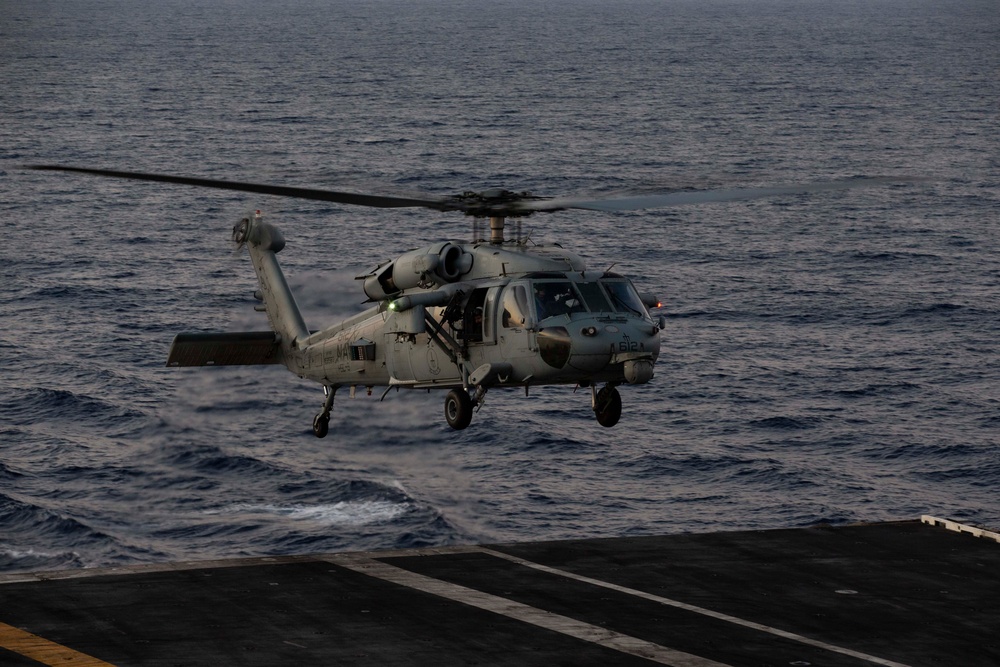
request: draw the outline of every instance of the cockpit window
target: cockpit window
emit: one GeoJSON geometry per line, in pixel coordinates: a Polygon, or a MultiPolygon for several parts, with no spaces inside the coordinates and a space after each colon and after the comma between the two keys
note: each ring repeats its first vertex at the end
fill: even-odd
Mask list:
{"type": "Polygon", "coordinates": [[[606,313],[614,310],[610,304],[604,292],[597,282],[584,282],[575,284],[581,294],[585,303],[591,312],[598,313],[606,313]]]}
{"type": "Polygon", "coordinates": [[[601,283],[606,290],[616,311],[631,313],[640,316],[646,316],[647,312],[633,286],[625,280],[602,280],[601,283]]]}
{"type": "Polygon", "coordinates": [[[578,312],[586,312],[583,302],[571,282],[565,281],[535,281],[533,287],[536,313],[539,321],[549,317],[578,312]]]}

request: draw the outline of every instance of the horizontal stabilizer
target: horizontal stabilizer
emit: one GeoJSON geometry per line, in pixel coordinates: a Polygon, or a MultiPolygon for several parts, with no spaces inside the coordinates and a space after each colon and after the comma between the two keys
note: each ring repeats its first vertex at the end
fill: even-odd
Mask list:
{"type": "Polygon", "coordinates": [[[259,332],[211,333],[183,333],[176,336],[171,346],[167,362],[168,367],[251,365],[282,363],[279,338],[275,331],[259,332]]]}

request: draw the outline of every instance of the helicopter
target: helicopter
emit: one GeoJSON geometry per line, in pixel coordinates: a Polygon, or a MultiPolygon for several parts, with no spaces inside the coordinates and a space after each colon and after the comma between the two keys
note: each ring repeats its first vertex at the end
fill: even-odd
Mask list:
{"type": "Polygon", "coordinates": [[[316,438],[328,435],[335,394],[347,386],[353,399],[358,388],[386,387],[380,401],[393,389],[445,389],[444,416],[452,430],[466,429],[491,389],[536,387],[546,385],[569,385],[591,391],[591,408],[600,426],[615,427],[622,415],[621,385],[646,385],[653,377],[666,317],[650,313],[661,305],[652,293],[640,292],[627,277],[614,272],[589,270],[580,256],[559,246],[530,243],[521,233],[520,219],[533,214],[570,210],[612,212],[753,199],[921,180],[895,177],[865,177],[769,187],[674,191],[600,199],[581,197],[555,198],[497,189],[451,195],[395,196],[58,165],[27,165],[29,169],[178,184],[382,208],[423,208],[473,217],[472,242],[444,241],[403,253],[359,275],[368,309],[320,331],[308,329],[276,256],[287,244],[281,231],[258,212],[242,217],[231,232],[237,249],[247,249],[258,280],[255,309],[265,312],[271,327],[268,331],[176,334],[165,365],[179,367],[282,364],[295,375],[321,384],[325,399],[311,426],[316,438]],[[516,221],[513,239],[504,235],[508,218],[516,221]],[[480,223],[488,219],[488,238],[480,223]]]}

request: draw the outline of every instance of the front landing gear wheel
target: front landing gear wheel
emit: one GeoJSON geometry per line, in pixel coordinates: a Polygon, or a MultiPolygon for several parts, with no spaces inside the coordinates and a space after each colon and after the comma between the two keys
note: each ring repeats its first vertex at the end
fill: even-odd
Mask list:
{"type": "Polygon", "coordinates": [[[463,389],[453,389],[448,394],[445,400],[445,416],[448,423],[453,429],[460,430],[464,429],[471,423],[473,407],[473,404],[468,392],[463,389]]]}
{"type": "Polygon", "coordinates": [[[597,394],[595,402],[594,410],[598,423],[605,427],[611,427],[617,424],[621,416],[622,406],[621,397],[618,391],[615,387],[608,385],[601,389],[597,394]]]}
{"type": "Polygon", "coordinates": [[[314,419],[313,424],[313,432],[316,437],[323,438],[327,435],[329,430],[330,414],[318,413],[314,419]]]}

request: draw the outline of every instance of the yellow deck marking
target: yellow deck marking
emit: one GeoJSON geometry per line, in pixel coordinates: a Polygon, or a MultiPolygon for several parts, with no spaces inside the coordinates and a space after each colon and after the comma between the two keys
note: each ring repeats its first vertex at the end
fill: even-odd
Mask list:
{"type": "Polygon", "coordinates": [[[115,667],[109,663],[105,662],[12,626],[0,622],[0,647],[9,650],[46,665],[53,666],[88,667],[115,667]]]}

